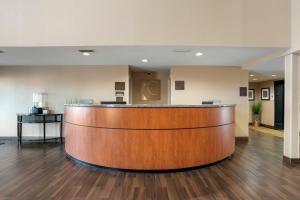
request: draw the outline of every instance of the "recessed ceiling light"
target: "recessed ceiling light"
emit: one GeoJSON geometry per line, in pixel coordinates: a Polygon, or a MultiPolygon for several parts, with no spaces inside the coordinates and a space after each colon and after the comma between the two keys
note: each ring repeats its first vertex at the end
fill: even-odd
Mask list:
{"type": "Polygon", "coordinates": [[[149,61],[146,59],[142,59],[143,64],[144,63],[147,63],[149,61]]]}
{"type": "Polygon", "coordinates": [[[194,55],[198,56],[198,57],[203,55],[203,53],[202,52],[198,52],[194,55]]]}
{"type": "Polygon", "coordinates": [[[89,56],[96,51],[92,50],[80,50],[78,51],[82,53],[82,55],[87,56],[89,56]]]}
{"type": "Polygon", "coordinates": [[[254,77],[255,75],[254,74],[250,74],[250,77],[254,77]]]}
{"type": "Polygon", "coordinates": [[[90,53],[86,52],[82,53],[84,56],[90,56],[90,53]]]}
{"type": "Polygon", "coordinates": [[[256,81],[258,79],[254,78],[253,81],[256,81]]]}
{"type": "Polygon", "coordinates": [[[278,75],[273,74],[272,77],[276,77],[278,75]]]}

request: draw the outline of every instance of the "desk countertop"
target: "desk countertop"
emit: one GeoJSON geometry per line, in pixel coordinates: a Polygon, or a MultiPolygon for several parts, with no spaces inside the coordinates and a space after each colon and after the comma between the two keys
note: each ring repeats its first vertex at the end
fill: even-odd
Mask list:
{"type": "Polygon", "coordinates": [[[196,105],[188,105],[170,104],[65,104],[65,106],[70,107],[94,107],[113,108],[197,108],[197,107],[201,108],[205,108],[224,107],[233,107],[236,105],[234,104],[214,104],[196,105]]]}

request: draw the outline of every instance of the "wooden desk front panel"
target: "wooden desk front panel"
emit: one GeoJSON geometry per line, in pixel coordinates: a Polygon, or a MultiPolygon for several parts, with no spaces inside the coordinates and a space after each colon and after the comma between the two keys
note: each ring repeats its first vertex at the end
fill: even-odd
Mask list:
{"type": "Polygon", "coordinates": [[[65,148],[67,153],[71,156],[79,160],[96,165],[114,168],[141,170],[162,170],[186,168],[209,164],[223,159],[231,155],[234,151],[235,142],[234,135],[235,124],[234,121],[234,107],[206,108],[108,108],[86,107],[65,107],[65,148]]]}
{"type": "Polygon", "coordinates": [[[139,129],[167,129],[190,128],[196,128],[214,126],[218,126],[233,123],[234,121],[235,111],[234,107],[199,108],[112,108],[90,107],[65,107],[65,120],[66,122],[78,125],[103,128],[139,129]]]}

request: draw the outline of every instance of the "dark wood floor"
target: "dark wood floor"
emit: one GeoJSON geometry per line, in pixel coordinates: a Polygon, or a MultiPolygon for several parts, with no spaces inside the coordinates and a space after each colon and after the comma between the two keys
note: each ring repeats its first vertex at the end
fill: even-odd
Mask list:
{"type": "Polygon", "coordinates": [[[130,173],[96,169],[75,164],[66,158],[63,146],[56,144],[25,144],[20,150],[15,143],[7,143],[0,146],[0,199],[31,199],[115,199],[238,199],[300,199],[300,166],[290,166],[282,164],[282,139],[267,135],[263,135],[251,132],[249,144],[237,144],[234,160],[226,160],[215,165],[191,171],[172,173],[156,173],[152,174],[140,173],[130,173]]]}

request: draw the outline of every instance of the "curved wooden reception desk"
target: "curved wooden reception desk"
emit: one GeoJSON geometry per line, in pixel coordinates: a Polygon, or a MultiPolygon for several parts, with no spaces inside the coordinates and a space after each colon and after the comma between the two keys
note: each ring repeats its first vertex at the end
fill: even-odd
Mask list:
{"type": "Polygon", "coordinates": [[[203,106],[161,105],[78,105],[65,105],[65,148],[68,155],[80,161],[94,165],[121,169],[144,170],[164,170],[188,168],[210,164],[221,160],[233,154],[235,145],[234,127],[235,125],[235,105],[207,105],[203,106]]]}

